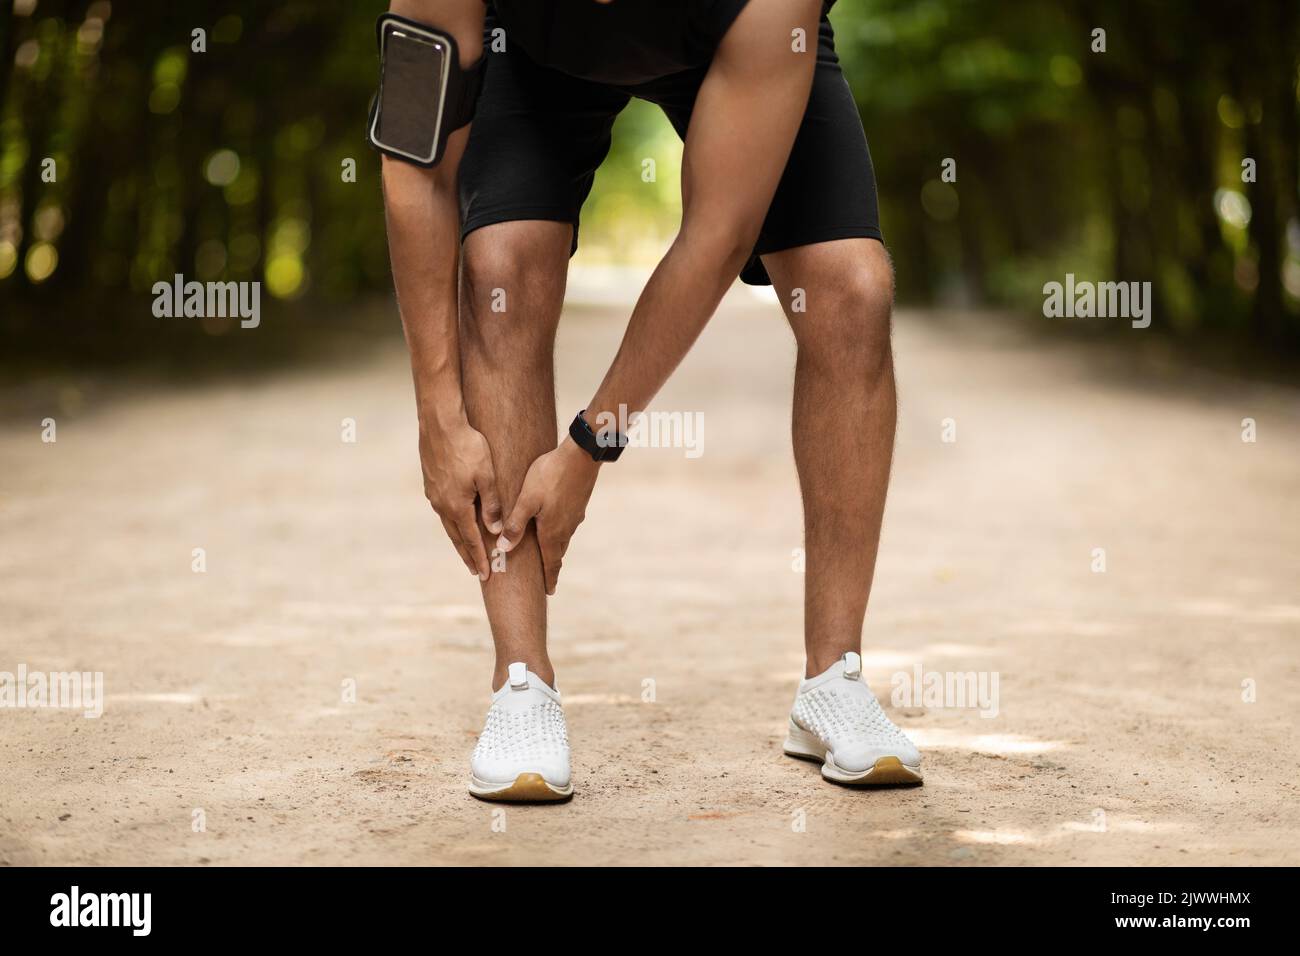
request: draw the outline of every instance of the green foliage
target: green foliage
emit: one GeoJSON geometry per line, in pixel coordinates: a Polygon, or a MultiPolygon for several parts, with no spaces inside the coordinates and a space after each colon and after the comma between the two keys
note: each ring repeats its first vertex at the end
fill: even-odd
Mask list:
{"type": "MultiPolygon", "coordinates": [[[[1294,348],[1300,339],[1300,107],[1297,95],[1300,7],[1264,2],[1208,11],[1203,5],[1149,0],[1007,3],[996,0],[840,0],[833,12],[839,52],[864,118],[878,179],[885,232],[897,263],[900,293],[916,300],[1041,304],[1042,284],[1066,273],[1154,282],[1161,325],[1186,333],[1214,331],[1294,348]],[[1245,157],[1256,160],[1257,181],[1241,181],[1245,157]],[[1092,30],[1104,27],[1108,49],[1094,53],[1092,30]],[[940,176],[946,157],[956,161],[956,183],[940,176]]],[[[376,157],[363,144],[360,127],[375,82],[374,5],[231,0],[217,14],[162,0],[0,0],[0,330],[8,336],[59,329],[69,334],[150,321],[150,287],[177,272],[200,279],[252,279],[280,303],[343,303],[390,285],[376,157]],[[192,51],[194,29],[206,30],[206,52],[192,51]],[[355,161],[355,183],[341,175],[347,160],[355,161]]],[[[670,240],[679,216],[680,143],[656,108],[635,102],[618,121],[613,148],[583,215],[583,255],[593,261],[653,260],[670,240]]],[[[218,321],[203,326],[210,335],[228,330],[218,321]]]]}
{"type": "Polygon", "coordinates": [[[989,0],[840,0],[834,10],[838,49],[864,118],[878,178],[885,230],[904,295],[1042,305],[1042,284],[1066,273],[1153,283],[1161,325],[1183,332],[1217,329],[1294,349],[1300,340],[1300,159],[1297,89],[1300,11],[1295,4],[1253,4],[1216,7],[1162,0],[1098,0],[1058,4],[997,3],[989,0]],[[957,182],[944,185],[939,171],[944,158],[956,160],[957,182]],[[1242,182],[1242,159],[1257,160],[1258,181],[1242,182]],[[1097,28],[1105,30],[1105,52],[1093,48],[1097,28]]]}

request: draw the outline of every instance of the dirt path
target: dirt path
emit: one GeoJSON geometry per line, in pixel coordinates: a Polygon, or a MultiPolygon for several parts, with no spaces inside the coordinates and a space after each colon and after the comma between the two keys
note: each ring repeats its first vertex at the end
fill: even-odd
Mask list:
{"type": "MultiPolygon", "coordinates": [[[[868,675],[883,698],[897,670],[997,673],[999,714],[922,706],[893,712],[926,753],[925,788],[867,793],[835,788],[778,749],[800,662],[799,509],[787,436],[792,343],[775,308],[739,291],[729,301],[658,405],[705,412],[705,455],[688,461],[680,450],[641,450],[603,476],[552,606],[554,651],[574,743],[576,799],[566,806],[507,808],[503,819],[465,793],[467,760],[486,705],[490,646],[475,583],[454,558],[420,495],[407,368],[398,341],[340,371],[304,370],[257,384],[160,392],[59,419],[57,444],[42,444],[37,421],[0,429],[0,671],[104,671],[107,699],[101,719],[50,709],[0,710],[0,864],[606,863],[1065,863],[1248,864],[1300,862],[1300,764],[1294,718],[1300,684],[1300,393],[1179,373],[1137,375],[1112,352],[1029,338],[1004,326],[903,312],[896,337],[903,400],[898,454],[866,644],[868,675]],[[1258,420],[1258,442],[1241,442],[1242,418],[1258,420]],[[357,443],[340,441],[341,419],[357,420],[357,443]],[[941,442],[942,419],[955,418],[957,441],[941,442]],[[190,570],[195,547],[206,549],[206,574],[190,570]],[[1092,572],[1094,547],[1106,549],[1106,573],[1092,572]],[[356,681],[357,702],[341,702],[346,680],[356,681]]],[[[621,332],[621,309],[572,308],[560,337],[561,409],[574,408],[589,392],[621,332]]]]}

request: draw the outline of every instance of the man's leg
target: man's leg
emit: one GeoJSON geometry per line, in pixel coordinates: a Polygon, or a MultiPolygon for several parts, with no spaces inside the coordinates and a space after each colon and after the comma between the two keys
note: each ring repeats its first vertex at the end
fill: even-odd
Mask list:
{"type": "MultiPolygon", "coordinates": [[[[486,437],[491,450],[503,507],[508,513],[522,485],[528,466],[540,455],[554,448],[557,434],[553,370],[553,346],[564,295],[572,231],[568,223],[528,220],[489,225],[471,232],[464,242],[460,306],[463,391],[469,422],[486,437]]],[[[509,663],[523,661],[533,673],[553,685],[555,676],[546,649],[546,597],[539,551],[532,529],[509,554],[505,572],[494,571],[482,588],[496,652],[493,689],[505,683],[509,663]]],[[[490,556],[497,538],[480,525],[490,556]]]]}
{"type": "Polygon", "coordinates": [[[893,285],[892,267],[882,242],[856,237],[803,246],[762,256],[795,334],[798,349],[793,402],[793,442],[804,507],[806,567],[805,590],[806,677],[822,673],[848,651],[859,652],[863,621],[873,576],[891,464],[896,420],[896,398],[890,332],[893,285]],[[797,288],[806,311],[793,311],[797,288]]]}

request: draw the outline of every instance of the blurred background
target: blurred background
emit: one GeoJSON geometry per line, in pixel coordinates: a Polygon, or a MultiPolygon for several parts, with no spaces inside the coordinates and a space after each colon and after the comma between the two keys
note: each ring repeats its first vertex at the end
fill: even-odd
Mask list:
{"type": "MultiPolygon", "coordinates": [[[[897,267],[900,300],[912,304],[1000,306],[1040,315],[1043,282],[1064,277],[1153,281],[1156,332],[1215,351],[1294,355],[1300,343],[1300,108],[1297,99],[1300,4],[1266,2],[1233,5],[1152,0],[1084,0],[1011,4],[989,0],[840,0],[832,10],[839,51],[860,107],[876,166],[884,227],[897,267]],[[1090,52],[1097,26],[1106,29],[1106,52],[1090,52]],[[956,160],[956,183],[941,180],[941,162],[956,160]],[[1255,159],[1255,182],[1243,182],[1242,160],[1255,159]]],[[[157,0],[0,0],[0,322],[8,368],[212,354],[212,341],[238,328],[231,319],[184,323],[153,318],[151,284],[181,271],[187,279],[262,280],[264,314],[282,319],[263,338],[259,361],[326,323],[347,323],[358,306],[390,290],[375,154],[361,144],[361,126],[376,74],[372,21],[385,4],[282,0],[179,4],[157,0]],[[194,28],[206,29],[206,53],[189,52],[194,28]],[[347,159],[356,160],[355,183],[341,175],[347,159]],[[45,158],[53,158],[56,180],[42,178],[45,158]]],[[[614,145],[585,211],[580,265],[652,265],[677,224],[680,144],[656,108],[635,102],[618,122],[614,145]],[[656,158],[657,182],[642,182],[641,159],[656,158]]]]}
{"type": "MultiPolygon", "coordinates": [[[[1295,711],[1300,610],[1300,254],[1297,59],[1300,3],[1118,0],[839,0],[831,18],[871,145],[901,302],[893,331],[901,401],[892,483],[864,640],[864,667],[878,694],[898,671],[1002,674],[1003,707],[993,721],[966,707],[893,710],[927,756],[926,793],[873,795],[871,805],[779,755],[784,716],[801,666],[802,521],[789,437],[794,340],[772,296],[735,288],[654,405],[707,418],[707,454],[651,447],[603,476],[548,613],[551,653],[562,670],[581,797],[562,813],[530,815],[491,837],[462,786],[492,667],[481,598],[422,496],[409,365],[392,299],[376,157],[361,140],[376,75],[373,20],[385,4],[317,0],[0,0],[0,670],[105,672],[105,719],[23,710],[0,715],[0,800],[0,864],[478,862],[1294,864],[1300,857],[1295,711]],[[1065,278],[1153,282],[1153,325],[1044,318],[1042,286],[1065,278]],[[173,277],[262,282],[261,326],[245,331],[234,318],[154,318],[152,285],[173,277]],[[792,839],[789,808],[807,806],[812,825],[792,839]],[[192,833],[190,806],[207,808],[210,834],[192,833]]],[[[680,145],[654,107],[626,109],[587,208],[556,350],[559,411],[581,408],[618,346],[630,303],[677,227],[680,145]]]]}

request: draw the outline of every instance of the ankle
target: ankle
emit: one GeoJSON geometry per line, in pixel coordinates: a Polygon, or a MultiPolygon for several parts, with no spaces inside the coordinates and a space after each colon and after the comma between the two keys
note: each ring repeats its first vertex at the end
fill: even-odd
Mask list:
{"type": "Polygon", "coordinates": [[[845,653],[849,652],[860,653],[859,646],[845,646],[845,647],[810,650],[806,652],[805,680],[823,673],[842,659],[845,653]]]}

